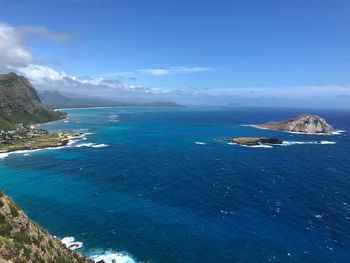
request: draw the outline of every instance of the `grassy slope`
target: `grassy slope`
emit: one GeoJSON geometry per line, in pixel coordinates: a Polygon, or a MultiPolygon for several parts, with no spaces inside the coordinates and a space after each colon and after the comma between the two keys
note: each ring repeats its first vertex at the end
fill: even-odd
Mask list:
{"type": "Polygon", "coordinates": [[[46,231],[30,220],[28,218],[22,210],[11,200],[2,193],[0,193],[0,262],[14,262],[19,263],[23,262],[50,263],[92,263],[93,261],[80,254],[74,252],[65,247],[61,242],[55,239],[46,231]]]}

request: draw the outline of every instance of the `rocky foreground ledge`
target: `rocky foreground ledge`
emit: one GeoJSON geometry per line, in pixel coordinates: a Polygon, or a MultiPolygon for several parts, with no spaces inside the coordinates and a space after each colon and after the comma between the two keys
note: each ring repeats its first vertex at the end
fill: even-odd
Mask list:
{"type": "Polygon", "coordinates": [[[22,210],[11,200],[2,193],[0,191],[0,262],[5,263],[35,262],[40,263],[46,262],[53,263],[93,263],[94,261],[79,253],[74,252],[67,248],[58,240],[57,240],[46,231],[30,220],[22,210]]]}
{"type": "Polygon", "coordinates": [[[264,144],[281,144],[284,142],[280,139],[276,138],[258,137],[238,137],[236,138],[217,138],[217,140],[222,141],[239,144],[241,145],[252,146],[264,144]]]}
{"type": "Polygon", "coordinates": [[[305,133],[314,134],[312,133],[321,134],[330,134],[336,130],[322,118],[320,116],[308,114],[303,114],[296,116],[284,121],[276,122],[269,122],[257,125],[253,127],[264,129],[278,130],[282,131],[293,132],[305,133]]]}

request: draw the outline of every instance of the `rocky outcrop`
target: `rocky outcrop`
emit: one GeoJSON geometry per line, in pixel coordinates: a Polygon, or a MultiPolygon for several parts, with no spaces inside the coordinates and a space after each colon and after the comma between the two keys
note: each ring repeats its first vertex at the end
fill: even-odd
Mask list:
{"type": "Polygon", "coordinates": [[[13,73],[0,74],[0,129],[7,130],[13,129],[14,125],[18,123],[23,123],[27,124],[32,123],[42,123],[60,119],[65,117],[65,114],[60,112],[48,110],[41,102],[36,91],[29,81],[24,77],[12,72],[13,73]]]}
{"type": "Polygon", "coordinates": [[[30,263],[30,262],[41,263],[93,263],[94,261],[79,253],[76,253],[67,248],[59,241],[54,238],[46,231],[30,220],[20,208],[11,200],[2,193],[0,193],[0,262],[5,263],[19,263],[23,262],[30,263]]]}
{"type": "Polygon", "coordinates": [[[312,133],[316,133],[325,134],[333,132],[335,129],[322,118],[316,115],[304,114],[300,115],[296,116],[284,121],[278,122],[270,122],[262,124],[256,125],[255,127],[264,129],[268,129],[286,131],[291,132],[312,133]]]}
{"type": "Polygon", "coordinates": [[[236,138],[217,138],[217,140],[240,144],[241,145],[251,146],[265,144],[281,144],[284,142],[280,139],[276,138],[258,137],[240,137],[236,138]]]}

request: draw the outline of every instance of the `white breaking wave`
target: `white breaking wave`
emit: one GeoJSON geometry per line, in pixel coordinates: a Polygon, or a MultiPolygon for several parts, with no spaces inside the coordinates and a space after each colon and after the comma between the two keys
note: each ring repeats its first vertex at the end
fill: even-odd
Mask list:
{"type": "MultiPolygon", "coordinates": [[[[276,130],[278,131],[286,132],[289,133],[293,134],[308,135],[326,136],[335,135],[340,135],[345,132],[347,131],[343,130],[338,130],[328,133],[316,133],[300,132],[288,131],[280,130],[276,130]]],[[[269,129],[271,130],[275,130],[276,129],[269,129]]],[[[259,129],[263,129],[265,128],[261,128],[259,129]]],[[[268,128],[267,130],[269,130],[268,128]]]]}
{"type": "Polygon", "coordinates": [[[243,124],[239,126],[248,127],[256,127],[256,125],[254,124],[243,124]]]}
{"type": "Polygon", "coordinates": [[[21,150],[3,153],[0,153],[0,159],[3,159],[7,157],[12,154],[23,154],[23,156],[29,156],[28,152],[29,153],[46,150],[56,150],[65,148],[76,147],[84,147],[101,148],[110,146],[107,144],[85,143],[81,144],[77,144],[78,142],[83,140],[87,140],[86,136],[94,133],[85,133],[80,136],[78,136],[70,140],[66,145],[55,147],[48,147],[36,149],[25,150],[21,150]]]}
{"type": "Polygon", "coordinates": [[[266,130],[273,130],[278,131],[285,132],[293,134],[313,135],[323,135],[327,136],[332,135],[341,135],[341,134],[346,132],[346,130],[338,130],[328,133],[314,133],[302,132],[298,132],[283,130],[272,129],[260,127],[256,127],[258,126],[255,124],[243,124],[239,126],[248,127],[252,127],[261,129],[266,130]]]}
{"type": "Polygon", "coordinates": [[[332,135],[339,135],[346,132],[345,130],[339,130],[332,132],[332,135]]]}
{"type": "Polygon", "coordinates": [[[91,258],[97,262],[103,260],[107,263],[111,263],[113,259],[116,260],[117,263],[136,263],[136,262],[132,257],[125,253],[121,252],[115,252],[109,251],[102,254],[100,254],[91,256],[91,258]]]}
{"type": "Polygon", "coordinates": [[[207,143],[206,142],[202,142],[196,141],[195,144],[202,145],[207,145],[207,143]]]}
{"type": "Polygon", "coordinates": [[[68,147],[66,144],[65,146],[51,147],[37,149],[25,150],[11,151],[13,152],[0,153],[0,159],[3,159],[7,157],[12,154],[23,154],[23,156],[29,156],[29,154],[28,153],[40,151],[47,150],[53,150],[60,149],[68,147]]]}
{"type": "Polygon", "coordinates": [[[73,237],[64,237],[61,241],[66,247],[72,250],[73,250],[83,247],[83,242],[75,241],[75,238],[73,237]]]}
{"type": "Polygon", "coordinates": [[[311,144],[336,144],[336,142],[332,141],[326,141],[322,140],[324,141],[283,141],[282,146],[296,145],[311,144]]]}
{"type": "Polygon", "coordinates": [[[91,147],[96,148],[102,148],[107,147],[110,145],[106,144],[96,144],[91,147]]]}
{"type": "Polygon", "coordinates": [[[238,144],[233,142],[227,143],[230,145],[238,145],[243,147],[256,148],[272,148],[280,146],[302,145],[329,145],[336,144],[336,142],[332,141],[328,141],[322,140],[324,141],[283,141],[282,144],[273,144],[275,145],[267,144],[252,145],[248,145],[238,144]]]}
{"type": "Polygon", "coordinates": [[[228,143],[230,145],[236,145],[244,147],[255,148],[273,148],[273,146],[265,144],[253,145],[247,145],[239,144],[232,142],[228,143]]]}
{"type": "Polygon", "coordinates": [[[82,147],[86,147],[99,148],[107,147],[110,145],[104,144],[88,143],[84,143],[82,144],[78,144],[74,146],[78,148],[82,147]]]}

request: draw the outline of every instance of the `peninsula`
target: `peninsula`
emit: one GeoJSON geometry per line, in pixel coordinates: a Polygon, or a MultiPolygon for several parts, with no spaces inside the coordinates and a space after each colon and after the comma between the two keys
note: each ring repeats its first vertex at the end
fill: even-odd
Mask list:
{"type": "Polygon", "coordinates": [[[46,148],[51,147],[58,147],[62,146],[67,145],[70,140],[78,138],[83,134],[79,133],[70,131],[49,131],[41,129],[36,129],[31,126],[27,126],[23,124],[16,124],[16,129],[8,131],[0,130],[0,153],[12,152],[22,150],[30,150],[46,148]]]}
{"type": "Polygon", "coordinates": [[[42,103],[35,89],[27,79],[12,72],[5,74],[0,74],[0,153],[10,152],[20,150],[29,150],[50,147],[56,147],[66,145],[69,140],[81,135],[77,133],[68,131],[48,131],[41,129],[36,129],[34,124],[48,122],[66,118],[67,114],[60,112],[47,109],[42,103]]]}
{"type": "Polygon", "coordinates": [[[255,125],[254,127],[262,129],[278,130],[283,131],[290,132],[307,133],[311,134],[315,133],[320,134],[328,134],[335,131],[331,125],[327,123],[325,119],[321,118],[320,116],[308,114],[303,114],[296,116],[286,120],[278,122],[269,122],[261,124],[255,125]]]}

